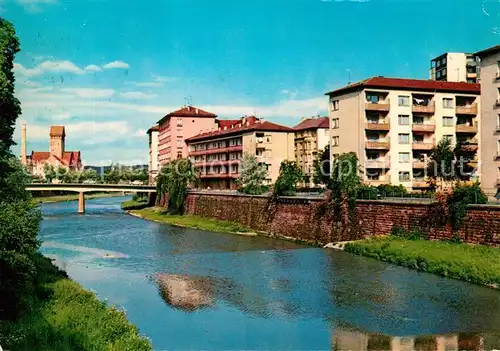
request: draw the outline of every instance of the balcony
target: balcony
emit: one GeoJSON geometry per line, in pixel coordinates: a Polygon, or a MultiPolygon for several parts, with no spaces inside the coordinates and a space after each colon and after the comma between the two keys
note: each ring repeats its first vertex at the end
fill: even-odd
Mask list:
{"type": "Polygon", "coordinates": [[[459,106],[457,105],[455,109],[456,109],[456,114],[475,115],[477,115],[477,111],[478,111],[477,107],[477,103],[474,103],[470,105],[459,106]]]}
{"type": "Polygon", "coordinates": [[[198,168],[205,167],[222,166],[239,164],[241,160],[237,159],[232,159],[234,160],[223,160],[203,161],[195,161],[194,163],[194,167],[198,168]]]}
{"type": "Polygon", "coordinates": [[[498,99],[495,104],[495,107],[500,107],[500,99],[498,99]]]}
{"type": "Polygon", "coordinates": [[[435,145],[434,141],[413,141],[412,145],[412,149],[415,150],[419,150],[430,151],[435,145]]]}
{"type": "Polygon", "coordinates": [[[366,149],[377,150],[390,150],[390,142],[388,141],[383,140],[375,141],[371,141],[367,140],[366,142],[365,140],[365,147],[366,149]]]}
{"type": "Polygon", "coordinates": [[[421,189],[428,188],[430,187],[428,182],[423,178],[414,178],[412,182],[412,187],[414,188],[421,189]]]}
{"type": "Polygon", "coordinates": [[[414,159],[412,163],[412,167],[415,169],[425,169],[427,166],[427,161],[425,160],[414,159]]]}
{"type": "Polygon", "coordinates": [[[472,138],[474,139],[464,140],[460,141],[463,142],[462,149],[466,151],[477,151],[478,149],[478,139],[472,138]]]}
{"type": "Polygon", "coordinates": [[[435,128],[436,128],[435,124],[412,124],[412,131],[414,132],[418,132],[431,133],[435,132],[435,128]]]}
{"type": "Polygon", "coordinates": [[[378,179],[367,179],[367,181],[366,181],[369,185],[376,186],[386,184],[390,184],[391,182],[391,180],[390,175],[386,174],[387,175],[383,175],[378,179]]]}
{"type": "Polygon", "coordinates": [[[388,158],[381,158],[379,159],[369,159],[365,161],[365,168],[376,169],[389,169],[390,167],[390,159],[388,158]]]}
{"type": "Polygon", "coordinates": [[[216,179],[234,179],[238,178],[239,174],[237,173],[201,173],[200,175],[199,173],[199,178],[204,179],[211,179],[209,178],[216,179]]]}
{"type": "Polygon", "coordinates": [[[494,160],[499,161],[500,161],[500,152],[497,152],[494,156],[494,160]]]}
{"type": "Polygon", "coordinates": [[[435,103],[434,101],[430,101],[426,104],[413,104],[412,107],[412,112],[415,113],[433,114],[435,111],[435,103]]]}
{"type": "Polygon", "coordinates": [[[383,131],[389,131],[390,129],[390,124],[389,120],[384,120],[377,122],[373,122],[367,121],[365,124],[365,128],[366,130],[383,131]]]}
{"type": "Polygon", "coordinates": [[[235,152],[242,151],[243,149],[242,145],[236,145],[238,146],[234,146],[219,148],[206,149],[202,150],[192,151],[189,152],[189,156],[196,156],[213,154],[222,153],[235,152]]]}
{"type": "Polygon", "coordinates": [[[365,110],[370,111],[389,111],[390,109],[390,101],[388,100],[382,100],[378,102],[365,102],[365,110]]]}
{"type": "Polygon", "coordinates": [[[478,128],[477,123],[475,123],[471,125],[463,124],[457,124],[456,127],[456,133],[472,133],[476,134],[478,132],[478,128]]]}

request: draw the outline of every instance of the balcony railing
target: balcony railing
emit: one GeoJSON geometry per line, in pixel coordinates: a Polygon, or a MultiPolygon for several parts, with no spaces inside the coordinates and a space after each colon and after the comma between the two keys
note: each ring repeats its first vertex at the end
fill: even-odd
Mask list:
{"type": "Polygon", "coordinates": [[[391,180],[390,175],[386,174],[387,175],[383,175],[378,179],[367,179],[367,183],[370,185],[376,186],[384,184],[390,184],[391,182],[391,180]]]}
{"type": "Polygon", "coordinates": [[[218,179],[234,179],[238,178],[239,174],[237,173],[203,173],[199,174],[199,177],[203,179],[211,178],[218,179]]]}
{"type": "Polygon", "coordinates": [[[431,133],[435,132],[435,128],[436,128],[435,124],[414,124],[416,123],[412,124],[412,131],[415,132],[427,132],[431,133]]]}
{"type": "Polygon", "coordinates": [[[477,107],[477,103],[473,103],[473,104],[465,106],[461,106],[457,105],[455,109],[456,109],[456,114],[476,115],[477,115],[478,108],[477,107]]]}
{"type": "Polygon", "coordinates": [[[474,133],[474,134],[478,132],[478,128],[477,123],[473,123],[472,125],[462,124],[457,124],[456,127],[456,132],[459,133],[474,133]]]}
{"type": "Polygon", "coordinates": [[[241,163],[239,159],[234,159],[232,160],[223,160],[203,161],[195,161],[194,163],[194,167],[198,168],[203,167],[220,166],[233,165],[241,163]]]}
{"type": "Polygon", "coordinates": [[[465,143],[462,145],[462,149],[468,151],[477,151],[478,149],[478,139],[472,138],[474,139],[465,140],[461,142],[465,143]]]}
{"type": "Polygon", "coordinates": [[[380,159],[369,159],[365,161],[365,168],[380,169],[389,169],[390,167],[390,159],[388,158],[382,158],[380,159]]]}
{"type": "Polygon", "coordinates": [[[415,159],[414,161],[413,159],[412,165],[414,169],[423,169],[427,167],[427,161],[425,160],[415,159]]]}
{"type": "Polygon", "coordinates": [[[377,121],[379,122],[371,121],[366,121],[365,125],[365,129],[367,130],[384,131],[389,131],[390,129],[390,123],[388,119],[387,120],[377,121]]]}
{"type": "Polygon", "coordinates": [[[431,113],[431,114],[435,112],[435,103],[434,101],[430,101],[426,104],[413,104],[412,107],[412,112],[417,113],[431,113]]]}
{"type": "Polygon", "coordinates": [[[434,141],[416,141],[414,140],[412,144],[412,149],[415,150],[430,150],[434,147],[435,143],[434,141]]]}
{"type": "Polygon", "coordinates": [[[238,145],[236,146],[231,146],[227,147],[215,148],[201,150],[191,151],[189,152],[189,156],[194,156],[205,155],[221,153],[234,152],[242,151],[243,149],[242,145],[238,145]]]}
{"type": "Polygon", "coordinates": [[[424,179],[426,178],[414,178],[412,182],[412,187],[415,188],[428,188],[430,187],[428,182],[424,179]]]}
{"type": "Polygon", "coordinates": [[[366,149],[381,150],[389,150],[390,148],[390,142],[388,141],[382,140],[378,141],[366,140],[365,143],[365,147],[366,149]]]}
{"type": "Polygon", "coordinates": [[[378,102],[365,101],[365,110],[374,111],[389,111],[390,109],[390,103],[389,99],[385,100],[381,100],[378,102]]]}

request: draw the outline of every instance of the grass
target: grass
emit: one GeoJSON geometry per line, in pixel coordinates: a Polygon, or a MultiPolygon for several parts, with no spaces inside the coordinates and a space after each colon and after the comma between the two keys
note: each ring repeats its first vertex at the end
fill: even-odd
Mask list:
{"type": "Polygon", "coordinates": [[[132,210],[139,210],[148,207],[148,203],[147,199],[145,200],[129,200],[122,202],[121,207],[122,209],[127,211],[132,210]]]}
{"type": "MultiPolygon", "coordinates": [[[[73,201],[78,200],[79,194],[75,193],[76,194],[60,195],[40,197],[33,197],[34,201],[38,203],[47,203],[60,202],[73,201]]],[[[85,197],[86,200],[100,198],[120,196],[119,193],[93,193],[87,194],[86,192],[85,197]]]]}
{"type": "Polygon", "coordinates": [[[428,241],[423,239],[411,240],[390,236],[386,237],[377,237],[346,244],[345,251],[370,257],[402,266],[451,278],[462,280],[495,288],[500,288],[500,249],[478,245],[474,246],[468,244],[439,241],[428,241]]]}
{"type": "Polygon", "coordinates": [[[40,255],[37,259],[38,279],[36,286],[37,295],[33,297],[31,310],[15,322],[0,322],[0,344],[4,349],[13,350],[61,351],[66,350],[112,350],[121,351],[152,350],[149,340],[139,335],[137,328],[129,323],[124,313],[98,300],[95,295],[85,290],[78,284],[67,278],[64,272],[58,270],[49,259],[40,255]]]}
{"type": "Polygon", "coordinates": [[[166,223],[172,225],[222,233],[237,233],[252,232],[252,230],[248,227],[235,222],[226,221],[191,215],[170,215],[157,208],[147,208],[143,209],[130,211],[132,214],[137,215],[145,219],[166,223]]]}

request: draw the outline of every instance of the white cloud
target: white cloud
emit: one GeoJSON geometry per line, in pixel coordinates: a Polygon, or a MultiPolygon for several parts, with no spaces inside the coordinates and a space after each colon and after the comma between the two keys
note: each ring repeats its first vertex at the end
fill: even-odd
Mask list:
{"type": "Polygon", "coordinates": [[[114,69],[118,68],[122,69],[126,69],[130,68],[130,65],[128,63],[121,61],[113,61],[102,66],[102,68],[107,69],[114,69]]]}
{"type": "Polygon", "coordinates": [[[126,82],[126,84],[129,84],[134,85],[138,87],[161,87],[167,82],[171,82],[176,80],[176,78],[174,77],[161,76],[157,75],[153,75],[153,77],[152,81],[140,82],[136,82],[134,81],[130,82],[126,82]]]}
{"type": "Polygon", "coordinates": [[[133,91],[129,92],[124,92],[120,93],[121,96],[128,99],[133,99],[137,100],[144,99],[151,99],[157,97],[157,95],[155,94],[150,94],[137,91],[133,91]]]}
{"type": "Polygon", "coordinates": [[[86,65],[85,70],[88,71],[93,72],[97,72],[102,71],[102,68],[99,66],[92,64],[87,66],[86,65]]]}
{"type": "Polygon", "coordinates": [[[85,88],[64,88],[59,90],[62,92],[74,94],[80,97],[85,98],[108,98],[114,95],[115,94],[115,90],[111,89],[105,89],[85,88]]]}
{"type": "Polygon", "coordinates": [[[32,81],[27,79],[25,80],[16,80],[16,84],[17,84],[29,87],[42,87],[42,83],[36,81],[32,81]]]}
{"type": "Polygon", "coordinates": [[[17,4],[18,3],[24,7],[26,11],[31,12],[40,12],[41,10],[41,6],[47,4],[53,4],[57,2],[56,0],[17,0],[17,4]]]}
{"type": "Polygon", "coordinates": [[[134,134],[135,137],[146,137],[147,135],[147,131],[144,129],[138,129],[134,134]]]}
{"type": "Polygon", "coordinates": [[[53,61],[48,60],[41,63],[33,68],[29,69],[18,63],[14,63],[14,72],[28,77],[41,75],[46,72],[57,73],[73,73],[78,75],[82,75],[86,73],[83,69],[79,67],[70,61],[65,60],[53,61]]]}

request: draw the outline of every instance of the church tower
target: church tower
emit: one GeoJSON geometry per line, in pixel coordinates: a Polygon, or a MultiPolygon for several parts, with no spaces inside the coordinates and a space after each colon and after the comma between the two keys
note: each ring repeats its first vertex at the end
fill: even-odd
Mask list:
{"type": "Polygon", "coordinates": [[[65,130],[64,126],[51,126],[50,131],[50,154],[62,159],[64,153],[65,147],[65,130]]]}

